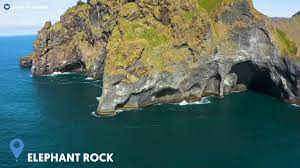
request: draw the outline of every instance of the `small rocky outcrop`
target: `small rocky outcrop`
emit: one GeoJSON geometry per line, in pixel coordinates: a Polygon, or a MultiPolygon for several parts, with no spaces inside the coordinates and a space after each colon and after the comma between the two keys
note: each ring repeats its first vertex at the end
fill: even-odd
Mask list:
{"type": "Polygon", "coordinates": [[[33,59],[34,56],[32,55],[28,55],[30,56],[26,56],[19,59],[20,66],[23,68],[28,68],[32,67],[32,63],[33,59]]]}
{"type": "Polygon", "coordinates": [[[291,22],[284,22],[280,19],[280,24],[276,24],[276,19],[269,18],[256,11],[251,0],[219,0],[215,1],[205,0],[200,1],[196,0],[140,0],[136,1],[122,0],[118,1],[92,0],[88,3],[81,3],[67,11],[61,18],[60,22],[53,25],[48,22],[40,32],[36,42],[32,70],[34,75],[48,74],[57,71],[63,72],[67,71],[85,73],[98,78],[103,78],[103,90],[97,113],[103,116],[115,115],[120,110],[128,110],[159,103],[173,103],[185,100],[190,101],[198,100],[205,96],[214,95],[222,97],[233,92],[248,89],[253,89],[290,102],[298,103],[300,96],[299,46],[300,42],[292,33],[300,33],[299,27],[289,31],[278,25],[282,24],[291,25],[291,22]]]}

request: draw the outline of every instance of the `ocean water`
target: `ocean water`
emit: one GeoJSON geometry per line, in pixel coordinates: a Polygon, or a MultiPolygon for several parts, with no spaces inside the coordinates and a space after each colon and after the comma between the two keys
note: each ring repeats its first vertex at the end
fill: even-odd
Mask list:
{"type": "Polygon", "coordinates": [[[90,80],[85,76],[73,74],[64,74],[34,78],[30,76],[30,69],[23,69],[18,66],[18,58],[31,52],[35,36],[26,36],[22,37],[0,37],[0,168],[51,168],[56,167],[61,168],[106,167],[127,168],[176,168],[182,167],[197,168],[201,167],[206,168],[300,168],[300,108],[280,101],[271,97],[250,91],[233,94],[222,99],[210,97],[204,101],[188,105],[185,101],[180,104],[154,106],[130,112],[124,112],[112,118],[96,118],[91,113],[97,109],[97,99],[101,94],[101,81],[90,80]],[[27,163],[27,152],[44,153],[70,153],[74,152],[87,153],[113,152],[114,163],[27,163]],[[24,150],[17,162],[10,151],[8,142],[15,138],[21,138],[25,144],[24,150]]]}

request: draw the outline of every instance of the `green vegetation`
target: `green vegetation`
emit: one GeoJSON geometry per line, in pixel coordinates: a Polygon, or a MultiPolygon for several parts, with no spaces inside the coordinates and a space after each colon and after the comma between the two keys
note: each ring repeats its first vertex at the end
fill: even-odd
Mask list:
{"type": "Polygon", "coordinates": [[[186,20],[190,21],[194,20],[192,19],[198,15],[198,13],[194,11],[193,11],[189,11],[185,13],[184,16],[186,20]]]}
{"type": "Polygon", "coordinates": [[[125,17],[126,17],[136,12],[137,13],[139,12],[139,8],[136,3],[132,2],[128,3],[123,6],[121,11],[120,12],[120,16],[125,17]]]}
{"type": "Polygon", "coordinates": [[[23,59],[30,58],[28,59],[36,60],[37,58],[36,53],[34,52],[32,53],[31,53],[28,55],[21,58],[20,60],[23,59]]]}
{"type": "Polygon", "coordinates": [[[148,29],[145,29],[141,35],[142,38],[149,42],[150,46],[155,47],[163,44],[168,42],[168,37],[166,35],[162,34],[161,34],[156,30],[152,28],[148,29]]]}
{"type": "Polygon", "coordinates": [[[277,34],[279,41],[281,45],[281,49],[284,55],[285,54],[286,54],[290,56],[295,56],[297,53],[298,48],[297,47],[295,43],[296,42],[294,42],[288,37],[286,33],[279,29],[276,29],[277,34]]]}
{"type": "Polygon", "coordinates": [[[170,37],[171,36],[166,33],[168,32],[161,32],[151,27],[147,26],[141,22],[135,21],[136,22],[120,21],[120,24],[123,31],[124,29],[124,35],[127,40],[134,40],[143,39],[147,41],[150,48],[151,47],[155,47],[168,43],[170,37]]]}
{"type": "Polygon", "coordinates": [[[52,30],[56,32],[63,29],[64,28],[62,23],[61,22],[57,22],[51,27],[51,31],[52,30]]]}
{"type": "Polygon", "coordinates": [[[82,19],[84,19],[88,18],[89,12],[88,14],[90,7],[91,6],[85,3],[81,4],[80,4],[68,9],[66,13],[72,14],[76,14],[78,16],[82,19]]]}
{"type": "Polygon", "coordinates": [[[107,0],[90,0],[90,4],[94,5],[98,3],[103,3],[103,4],[107,3],[107,0]]]}
{"type": "MultiPolygon", "coordinates": [[[[149,56],[155,52],[156,48],[160,48],[160,49],[169,44],[169,36],[165,31],[161,32],[151,27],[147,26],[139,21],[131,22],[125,21],[127,20],[120,19],[120,28],[124,34],[121,37],[118,31],[114,34],[110,43],[111,47],[117,47],[113,50],[115,57],[114,63],[118,66],[125,68],[132,64],[140,55],[143,50],[146,51],[143,53],[149,56]]],[[[150,60],[154,62],[154,59],[150,60]]]]}
{"type": "Polygon", "coordinates": [[[163,26],[160,22],[153,21],[149,24],[146,19],[141,19],[133,21],[129,21],[124,18],[119,18],[119,25],[114,30],[108,44],[108,48],[109,54],[107,60],[106,68],[113,74],[123,74],[131,76],[128,82],[134,82],[136,78],[138,78],[148,72],[161,71],[173,71],[172,67],[175,62],[179,62],[184,60],[188,54],[188,49],[180,49],[176,50],[172,48],[172,41],[174,40],[167,26],[163,26]],[[134,64],[138,59],[143,67],[143,68],[134,70],[134,77],[126,72],[126,69],[130,66],[134,64]]]}
{"type": "Polygon", "coordinates": [[[226,3],[230,3],[234,1],[235,0],[198,0],[198,5],[202,8],[203,8],[209,13],[213,12],[214,11],[223,4],[226,3]]]}

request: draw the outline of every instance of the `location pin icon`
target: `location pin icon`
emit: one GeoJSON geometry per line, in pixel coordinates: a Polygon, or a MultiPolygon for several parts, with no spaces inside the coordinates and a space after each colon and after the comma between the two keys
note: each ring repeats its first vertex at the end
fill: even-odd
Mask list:
{"type": "Polygon", "coordinates": [[[16,159],[16,162],[18,158],[22,152],[24,147],[24,144],[22,140],[20,139],[15,139],[11,141],[10,144],[10,148],[16,159]]]}

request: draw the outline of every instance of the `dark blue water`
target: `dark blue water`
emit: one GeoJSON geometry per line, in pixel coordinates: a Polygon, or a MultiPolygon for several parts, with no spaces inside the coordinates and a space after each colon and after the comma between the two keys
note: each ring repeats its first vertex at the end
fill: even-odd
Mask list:
{"type": "Polygon", "coordinates": [[[83,76],[73,74],[32,78],[29,69],[21,69],[18,65],[17,58],[31,52],[35,36],[11,37],[0,38],[0,168],[6,168],[20,167],[24,168],[39,167],[47,168],[58,167],[65,167],[69,168],[84,167],[153,168],[195,167],[214,168],[300,168],[300,109],[267,96],[249,91],[228,96],[224,99],[210,98],[211,104],[181,106],[177,105],[167,105],[155,106],[131,112],[124,112],[113,118],[95,118],[91,114],[97,107],[96,97],[101,95],[101,81],[92,81],[83,76]],[[52,153],[61,152],[65,153],[78,152],[98,153],[107,152],[114,152],[114,163],[110,164],[100,163],[91,164],[77,163],[37,163],[33,164],[27,163],[27,152],[46,153],[52,153]],[[9,141],[15,138],[21,138],[25,144],[24,151],[17,163],[9,149],[9,141]]]}

